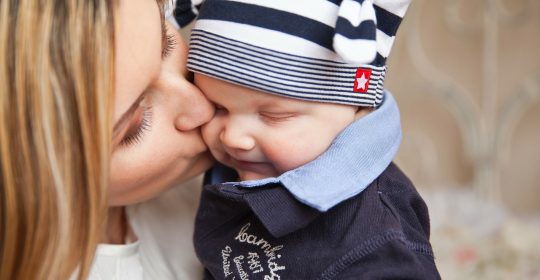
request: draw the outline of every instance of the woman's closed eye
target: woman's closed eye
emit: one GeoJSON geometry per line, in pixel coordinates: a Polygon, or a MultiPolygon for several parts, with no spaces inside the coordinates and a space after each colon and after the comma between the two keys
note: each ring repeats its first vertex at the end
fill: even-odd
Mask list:
{"type": "Polygon", "coordinates": [[[152,109],[151,107],[140,104],[136,111],[135,111],[129,124],[126,132],[119,144],[122,147],[128,147],[134,145],[138,143],[142,140],[145,133],[151,129],[151,123],[152,109]]]}

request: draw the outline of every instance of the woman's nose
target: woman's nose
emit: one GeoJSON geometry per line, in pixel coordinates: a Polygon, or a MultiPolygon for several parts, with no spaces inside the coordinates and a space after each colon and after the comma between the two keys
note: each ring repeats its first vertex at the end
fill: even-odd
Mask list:
{"type": "Polygon", "coordinates": [[[205,97],[198,89],[194,89],[181,93],[182,97],[180,100],[180,108],[179,113],[175,121],[175,125],[178,130],[183,131],[187,131],[192,130],[206,123],[211,119],[214,114],[214,107],[205,97]]]}
{"type": "Polygon", "coordinates": [[[252,150],[255,146],[255,138],[251,137],[249,133],[246,125],[238,122],[231,118],[223,127],[221,131],[219,136],[221,141],[227,148],[231,149],[246,150],[252,150]]]}

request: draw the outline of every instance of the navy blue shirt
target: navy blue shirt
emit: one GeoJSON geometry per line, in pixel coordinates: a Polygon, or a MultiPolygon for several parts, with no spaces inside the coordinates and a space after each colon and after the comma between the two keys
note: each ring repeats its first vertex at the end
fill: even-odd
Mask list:
{"type": "Polygon", "coordinates": [[[390,93],[385,92],[383,103],[378,109],[351,124],[340,133],[325,152],[311,162],[276,177],[251,181],[235,182],[238,177],[235,171],[218,163],[207,175],[195,227],[195,247],[201,262],[206,266],[206,279],[289,279],[439,279],[429,241],[429,220],[426,206],[408,179],[391,162],[397,152],[401,138],[401,129],[397,104],[390,93]]]}
{"type": "Polygon", "coordinates": [[[429,238],[429,219],[427,207],[410,181],[393,163],[362,192],[340,203],[326,212],[321,212],[300,202],[285,188],[278,183],[270,184],[262,188],[245,188],[226,184],[206,185],[203,189],[200,206],[196,219],[194,240],[196,252],[205,268],[205,279],[440,279],[434,260],[429,238]]]}

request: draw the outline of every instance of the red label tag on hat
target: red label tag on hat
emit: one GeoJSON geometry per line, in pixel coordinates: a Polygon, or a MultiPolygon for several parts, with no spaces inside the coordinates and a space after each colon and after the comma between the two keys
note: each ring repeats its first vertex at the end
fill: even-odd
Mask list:
{"type": "Polygon", "coordinates": [[[372,71],[371,69],[365,68],[357,68],[356,76],[355,78],[353,92],[365,93],[368,91],[370,79],[372,71]]]}

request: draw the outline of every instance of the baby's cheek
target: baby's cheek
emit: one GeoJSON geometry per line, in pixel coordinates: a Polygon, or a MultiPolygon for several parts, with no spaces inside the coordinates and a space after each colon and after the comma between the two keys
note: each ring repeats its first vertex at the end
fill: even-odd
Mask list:
{"type": "Polygon", "coordinates": [[[219,140],[219,128],[217,123],[211,121],[208,123],[204,124],[201,128],[201,132],[203,140],[206,145],[209,149],[213,156],[216,157],[221,153],[221,144],[219,140]]]}
{"type": "Polygon", "coordinates": [[[220,140],[219,139],[220,132],[223,126],[222,122],[217,118],[213,118],[207,123],[201,126],[201,132],[203,139],[207,146],[211,146],[214,145],[219,144],[220,140]]]}
{"type": "Polygon", "coordinates": [[[210,143],[212,138],[211,127],[210,128],[208,123],[201,126],[201,133],[203,140],[207,146],[210,146],[210,143]]]}
{"type": "Polygon", "coordinates": [[[277,170],[281,173],[297,168],[315,159],[318,155],[325,150],[313,145],[306,139],[297,139],[299,140],[279,141],[274,141],[265,152],[266,156],[274,165],[277,170]]]}

